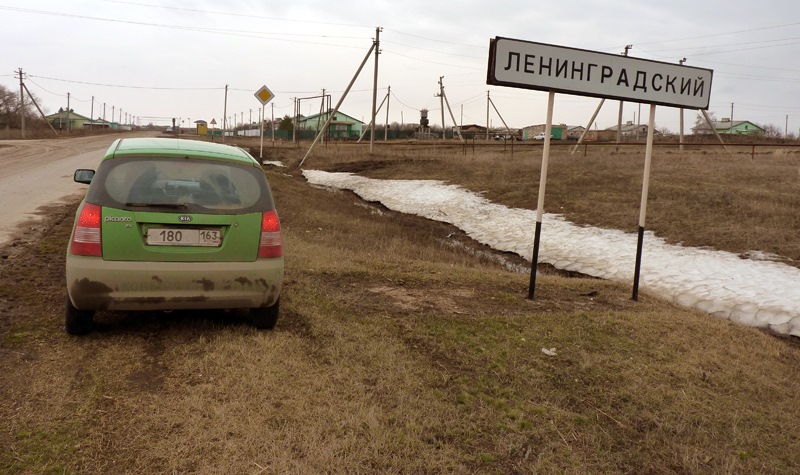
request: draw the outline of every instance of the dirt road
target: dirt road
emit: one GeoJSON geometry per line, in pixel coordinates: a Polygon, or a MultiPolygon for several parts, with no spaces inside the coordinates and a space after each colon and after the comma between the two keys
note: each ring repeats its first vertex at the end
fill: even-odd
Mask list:
{"type": "Polygon", "coordinates": [[[75,168],[95,168],[103,153],[116,138],[136,136],[151,136],[154,132],[124,132],[124,133],[62,139],[24,140],[0,141],[0,203],[4,203],[0,210],[0,245],[10,242],[17,234],[24,235],[25,231],[40,221],[41,217],[37,210],[42,207],[61,204],[72,201],[86,191],[86,186],[75,183],[72,178],[75,168]]]}

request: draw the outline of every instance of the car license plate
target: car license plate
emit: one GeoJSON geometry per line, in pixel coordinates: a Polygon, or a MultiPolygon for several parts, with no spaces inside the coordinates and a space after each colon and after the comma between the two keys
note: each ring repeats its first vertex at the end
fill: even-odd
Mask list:
{"type": "Polygon", "coordinates": [[[158,246],[188,246],[219,247],[221,244],[221,231],[217,229],[170,228],[160,227],[152,227],[147,230],[146,241],[147,245],[158,246]]]}

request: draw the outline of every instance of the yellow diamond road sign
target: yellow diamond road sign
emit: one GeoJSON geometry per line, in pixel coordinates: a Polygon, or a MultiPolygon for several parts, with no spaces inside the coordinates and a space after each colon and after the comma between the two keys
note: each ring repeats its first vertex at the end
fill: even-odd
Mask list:
{"type": "Polygon", "coordinates": [[[264,106],[274,98],[274,94],[268,89],[266,85],[264,85],[255,93],[255,96],[264,106]]]}

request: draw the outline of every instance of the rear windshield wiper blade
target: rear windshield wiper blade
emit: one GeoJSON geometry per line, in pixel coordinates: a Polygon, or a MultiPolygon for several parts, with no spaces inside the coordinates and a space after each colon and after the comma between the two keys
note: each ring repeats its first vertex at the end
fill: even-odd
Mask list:
{"type": "Polygon", "coordinates": [[[163,208],[177,208],[184,209],[188,208],[188,204],[184,203],[157,203],[135,202],[127,202],[124,206],[135,207],[163,208]]]}

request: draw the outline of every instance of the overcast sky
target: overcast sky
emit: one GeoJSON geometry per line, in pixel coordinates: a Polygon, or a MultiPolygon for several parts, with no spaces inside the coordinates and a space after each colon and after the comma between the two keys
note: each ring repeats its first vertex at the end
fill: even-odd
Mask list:
{"type": "MultiPolygon", "coordinates": [[[[739,0],[705,2],[677,0],[668,2],[577,0],[566,2],[471,1],[392,1],[336,2],[317,0],[269,1],[230,0],[226,1],[0,0],[0,45],[0,84],[18,92],[17,69],[23,68],[28,88],[40,99],[47,114],[66,106],[68,92],[72,110],[90,116],[94,96],[94,116],[111,120],[112,107],[140,118],[140,122],[167,125],[174,116],[186,125],[198,119],[222,123],[225,85],[229,85],[227,115],[256,121],[261,106],[253,94],[264,84],[276,95],[265,116],[293,114],[293,98],[307,98],[329,92],[335,105],[369,50],[378,27],[382,27],[377,100],[380,105],[390,85],[389,122],[419,122],[419,110],[427,107],[432,124],[442,124],[438,85],[440,76],[457,123],[486,125],[487,92],[508,126],[516,128],[545,122],[547,93],[486,85],[489,39],[498,36],[617,54],[631,44],[630,56],[667,62],[687,60],[685,64],[714,70],[710,110],[719,118],[730,117],[733,103],[733,119],[779,126],[797,134],[800,123],[800,12],[795,1],[777,0],[755,4],[739,0]]],[[[368,123],[371,108],[374,60],[370,58],[340,110],[368,123]]],[[[585,126],[598,104],[598,99],[559,94],[555,102],[554,122],[585,126]]],[[[679,110],[659,106],[655,125],[678,131],[679,110]]],[[[607,101],[595,124],[601,129],[617,124],[618,103],[607,101]]],[[[308,115],[320,111],[320,99],[301,100],[301,114],[308,115]]],[[[624,121],[638,121],[639,104],[625,103],[624,121]]],[[[489,115],[492,127],[503,125],[493,107],[489,115]]],[[[687,133],[697,113],[686,111],[687,133]]],[[[386,105],[378,114],[378,124],[385,122],[386,105]]],[[[647,107],[641,107],[645,123],[647,107]]]]}

